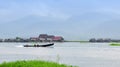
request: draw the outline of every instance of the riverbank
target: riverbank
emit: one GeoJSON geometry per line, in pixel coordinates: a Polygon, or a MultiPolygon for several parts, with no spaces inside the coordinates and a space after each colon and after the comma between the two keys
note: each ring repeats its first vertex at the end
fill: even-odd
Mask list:
{"type": "Polygon", "coordinates": [[[113,44],[109,44],[112,46],[120,46],[120,43],[111,43],[113,44]]]}
{"type": "Polygon", "coordinates": [[[63,41],[66,42],[75,42],[86,43],[91,43],[88,41],[63,41]]]}
{"type": "Polygon", "coordinates": [[[72,67],[74,66],[70,66],[63,64],[59,64],[54,62],[50,62],[37,60],[27,60],[29,61],[22,60],[24,61],[20,61],[10,62],[5,62],[1,64],[0,63],[0,67],[72,67]]]}

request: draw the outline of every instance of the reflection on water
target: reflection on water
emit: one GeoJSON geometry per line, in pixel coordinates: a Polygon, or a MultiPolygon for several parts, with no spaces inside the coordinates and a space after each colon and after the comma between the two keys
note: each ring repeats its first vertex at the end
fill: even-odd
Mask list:
{"type": "Polygon", "coordinates": [[[47,48],[38,47],[40,48],[35,48],[33,47],[29,48],[21,47],[26,44],[28,43],[0,43],[0,50],[1,48],[0,55],[0,63],[6,61],[24,60],[37,59],[44,60],[53,61],[66,64],[72,65],[76,65],[82,67],[89,67],[87,66],[92,67],[119,67],[120,65],[120,47],[116,46],[118,47],[109,46],[109,43],[55,43],[54,48],[46,47],[47,48]],[[58,60],[57,61],[59,55],[60,59],[58,60]]]}

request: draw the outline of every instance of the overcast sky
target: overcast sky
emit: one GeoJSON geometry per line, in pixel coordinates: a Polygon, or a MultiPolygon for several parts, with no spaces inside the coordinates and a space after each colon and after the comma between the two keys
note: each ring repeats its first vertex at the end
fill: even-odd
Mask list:
{"type": "Polygon", "coordinates": [[[120,0],[0,0],[0,38],[9,38],[18,36],[22,37],[26,37],[37,36],[42,33],[57,35],[60,35],[64,37],[65,39],[70,40],[86,40],[92,38],[109,38],[120,39],[120,0]]]}

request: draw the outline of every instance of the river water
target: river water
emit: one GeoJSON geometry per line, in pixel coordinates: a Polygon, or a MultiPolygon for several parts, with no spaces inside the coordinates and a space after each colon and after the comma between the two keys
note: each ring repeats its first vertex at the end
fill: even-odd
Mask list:
{"type": "MultiPolygon", "coordinates": [[[[35,60],[33,59],[41,60],[52,61],[65,64],[78,66],[81,67],[120,67],[120,47],[118,46],[110,46],[109,43],[79,43],[68,42],[64,43],[55,43],[55,45],[51,47],[46,47],[42,48],[44,47],[35,48],[31,47],[32,48],[26,48],[22,46],[29,43],[0,43],[0,63],[1,63],[5,61],[10,62],[8,61],[25,60],[35,60]]],[[[44,44],[43,42],[42,44],[44,44]]]]}

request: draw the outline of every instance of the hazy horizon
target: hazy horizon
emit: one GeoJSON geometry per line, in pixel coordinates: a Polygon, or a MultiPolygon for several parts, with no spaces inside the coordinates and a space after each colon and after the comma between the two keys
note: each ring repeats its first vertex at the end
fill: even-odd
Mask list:
{"type": "Polygon", "coordinates": [[[119,0],[0,0],[0,38],[12,38],[17,36],[22,37],[35,37],[39,35],[44,33],[47,34],[58,35],[62,36],[67,40],[87,40],[91,38],[107,38],[120,39],[120,31],[118,30],[120,27],[120,8],[119,0]]]}

